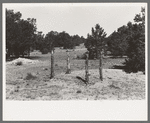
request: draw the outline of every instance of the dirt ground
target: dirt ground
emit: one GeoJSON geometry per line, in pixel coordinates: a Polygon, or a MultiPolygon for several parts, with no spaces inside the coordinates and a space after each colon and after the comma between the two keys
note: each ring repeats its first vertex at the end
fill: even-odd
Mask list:
{"type": "Polygon", "coordinates": [[[30,59],[20,59],[26,61],[20,66],[13,64],[13,61],[6,63],[6,99],[9,100],[141,100],[145,99],[145,75],[141,72],[128,74],[124,72],[120,69],[112,69],[112,66],[120,64],[124,61],[124,58],[119,58],[115,59],[109,58],[103,60],[103,74],[104,80],[102,81],[99,80],[98,60],[89,60],[89,71],[90,75],[89,77],[90,81],[88,85],[87,85],[82,81],[76,78],[76,75],[84,79],[85,77],[84,62],[86,61],[82,60],[74,59],[74,55],[82,53],[78,50],[71,53],[71,74],[65,74],[66,70],[66,57],[65,50],[62,51],[58,50],[55,53],[55,77],[52,79],[50,79],[50,54],[43,55],[37,52],[31,53],[30,59]],[[27,76],[30,72],[34,77],[34,78],[27,79],[27,76]]]}

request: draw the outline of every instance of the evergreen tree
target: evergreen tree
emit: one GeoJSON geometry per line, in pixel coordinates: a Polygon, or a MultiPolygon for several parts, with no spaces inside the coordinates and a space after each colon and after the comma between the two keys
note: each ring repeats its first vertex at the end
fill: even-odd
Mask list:
{"type": "Polygon", "coordinates": [[[33,19],[28,18],[27,20],[21,19],[22,14],[19,12],[14,13],[14,11],[12,10],[7,10],[6,8],[6,49],[9,57],[11,53],[12,54],[13,54],[17,57],[19,57],[19,55],[23,55],[24,57],[24,53],[27,51],[30,52],[30,47],[32,47],[33,42],[34,34],[36,30],[36,20],[32,18],[33,19]]]}
{"type": "Polygon", "coordinates": [[[101,82],[103,80],[102,71],[102,50],[104,49],[105,45],[105,41],[106,33],[105,33],[103,28],[99,26],[101,25],[97,24],[96,24],[95,28],[96,29],[92,28],[92,34],[90,35],[88,34],[87,40],[85,44],[85,45],[89,52],[89,57],[91,57],[95,55],[97,59],[98,58],[99,60],[99,70],[100,78],[101,82]]]}
{"type": "Polygon", "coordinates": [[[113,56],[119,56],[123,57],[121,56],[126,55],[127,50],[128,46],[128,40],[129,30],[128,26],[123,26],[119,28],[118,27],[117,33],[115,30],[107,39],[108,49],[111,53],[113,56]]]}
{"type": "Polygon", "coordinates": [[[136,72],[141,71],[145,72],[145,8],[142,8],[141,11],[141,13],[136,15],[134,19],[134,21],[137,23],[128,25],[130,26],[130,30],[129,41],[128,40],[129,44],[129,47],[127,51],[127,54],[128,58],[127,58],[125,63],[126,69],[125,71],[128,72],[136,72]]]}

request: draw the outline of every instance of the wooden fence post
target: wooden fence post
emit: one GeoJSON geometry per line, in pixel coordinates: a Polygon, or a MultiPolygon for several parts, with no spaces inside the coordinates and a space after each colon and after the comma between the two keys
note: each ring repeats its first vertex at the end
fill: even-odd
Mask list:
{"type": "Polygon", "coordinates": [[[103,81],[102,68],[102,50],[100,48],[99,55],[99,70],[100,80],[103,81]]]}
{"type": "Polygon", "coordinates": [[[86,56],[85,65],[85,79],[86,83],[89,83],[89,75],[88,64],[89,52],[86,52],[86,56]]]}
{"type": "Polygon", "coordinates": [[[54,50],[52,48],[51,55],[51,72],[50,79],[54,78],[54,50]]]}
{"type": "Polygon", "coordinates": [[[67,51],[67,69],[66,74],[70,74],[71,72],[70,57],[69,51],[70,53],[70,51],[67,50],[66,53],[67,51]]]}

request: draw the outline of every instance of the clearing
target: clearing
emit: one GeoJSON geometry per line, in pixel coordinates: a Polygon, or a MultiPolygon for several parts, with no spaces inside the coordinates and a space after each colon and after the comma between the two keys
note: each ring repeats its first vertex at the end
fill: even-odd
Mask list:
{"type": "Polygon", "coordinates": [[[71,58],[71,70],[72,70],[71,74],[65,74],[66,70],[66,57],[67,59],[66,50],[58,49],[55,50],[55,78],[50,80],[50,54],[42,54],[38,52],[32,52],[30,59],[20,58],[13,61],[6,62],[6,99],[9,100],[140,100],[145,99],[145,75],[141,72],[128,74],[124,72],[120,69],[112,69],[113,65],[120,65],[124,62],[124,58],[107,58],[103,59],[103,74],[104,80],[101,82],[99,79],[99,74],[98,67],[99,63],[98,60],[89,60],[89,69],[90,77],[89,75],[90,83],[86,85],[80,80],[75,77],[79,76],[84,79],[85,77],[85,60],[75,59],[75,56],[83,54],[85,52],[84,48],[83,50],[76,49],[75,51],[70,52],[71,58]],[[15,63],[18,60],[22,61],[23,65],[15,65],[15,63]],[[27,78],[30,73],[35,77],[27,78]]]}

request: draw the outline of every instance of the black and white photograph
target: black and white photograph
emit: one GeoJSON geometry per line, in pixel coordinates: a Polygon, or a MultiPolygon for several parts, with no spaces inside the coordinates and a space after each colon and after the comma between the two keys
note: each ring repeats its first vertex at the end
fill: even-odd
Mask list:
{"type": "MultiPolygon", "coordinates": [[[[100,105],[104,105],[108,108],[111,107],[126,108],[125,104],[131,102],[129,112],[121,116],[110,118],[114,113],[110,111],[111,116],[107,118],[107,116],[100,119],[104,120],[122,120],[124,115],[126,117],[131,110],[135,108],[134,113],[133,117],[125,118],[127,120],[137,119],[138,120],[146,120],[147,118],[146,112],[147,106],[147,52],[147,3],[3,3],[3,61],[4,65],[3,74],[4,79],[3,86],[3,95],[4,111],[9,112],[5,105],[10,104],[14,111],[20,110],[12,106],[14,103],[28,106],[24,103],[32,103],[33,107],[38,103],[40,107],[45,103],[49,105],[61,105],[67,101],[68,107],[73,104],[78,109],[80,105],[87,107],[91,104],[97,103],[93,109],[89,108],[91,112],[97,108],[103,112],[105,108],[96,107],[100,105]],[[136,110],[144,115],[136,115],[136,111],[136,110]],[[122,106],[116,104],[124,102],[122,106]],[[136,101],[138,109],[134,107],[136,105],[136,101]]],[[[16,119],[7,113],[5,113],[5,119],[16,119]]],[[[98,120],[98,115],[89,117],[89,120],[98,120]]],[[[63,118],[66,120],[75,118],[75,115],[73,118],[70,116],[63,118]]],[[[88,115],[87,116],[79,117],[80,120],[85,120],[88,115]]],[[[60,119],[53,116],[53,120],[60,119]]],[[[32,119],[30,115],[28,119],[32,119]]],[[[90,115],[87,110],[86,113],[90,115]]],[[[61,119],[64,117],[60,115],[61,119]]]]}

